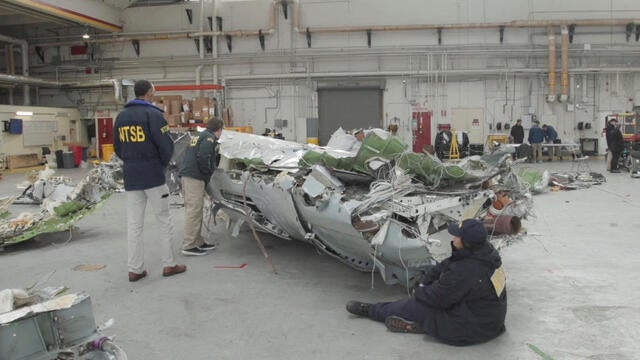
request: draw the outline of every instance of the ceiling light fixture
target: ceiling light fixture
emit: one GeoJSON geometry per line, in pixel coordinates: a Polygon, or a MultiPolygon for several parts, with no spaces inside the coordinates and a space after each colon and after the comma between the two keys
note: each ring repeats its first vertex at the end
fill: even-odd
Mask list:
{"type": "Polygon", "coordinates": [[[90,38],[90,36],[88,32],[85,32],[82,36],[83,40],[84,38],[85,40],[90,38]]]}
{"type": "Polygon", "coordinates": [[[29,111],[16,111],[16,115],[21,116],[32,116],[33,114],[33,112],[29,111]]]}

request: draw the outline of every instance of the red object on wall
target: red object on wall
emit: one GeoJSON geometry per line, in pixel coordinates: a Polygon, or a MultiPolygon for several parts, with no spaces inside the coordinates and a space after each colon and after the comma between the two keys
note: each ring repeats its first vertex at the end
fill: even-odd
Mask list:
{"type": "Polygon", "coordinates": [[[412,120],[413,142],[413,151],[417,153],[422,153],[426,145],[432,145],[431,140],[431,123],[432,111],[423,110],[417,110],[412,113],[412,120]]]}
{"type": "Polygon", "coordinates": [[[99,156],[101,158],[103,157],[102,150],[102,144],[114,144],[113,123],[113,118],[98,118],[97,121],[97,134],[96,134],[98,146],[99,156]]]}
{"type": "Polygon", "coordinates": [[[83,55],[87,54],[88,46],[84,45],[79,45],[77,46],[71,46],[70,49],[70,54],[73,55],[83,55]]]}

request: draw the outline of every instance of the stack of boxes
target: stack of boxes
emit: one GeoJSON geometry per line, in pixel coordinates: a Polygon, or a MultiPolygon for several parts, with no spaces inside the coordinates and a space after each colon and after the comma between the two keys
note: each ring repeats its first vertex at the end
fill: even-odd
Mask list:
{"type": "Polygon", "coordinates": [[[183,99],[181,95],[165,95],[154,97],[153,104],[164,111],[164,116],[169,126],[188,126],[188,124],[203,123],[211,117],[215,115],[217,105],[216,100],[206,97],[198,97],[191,100],[187,99],[183,99]]]}

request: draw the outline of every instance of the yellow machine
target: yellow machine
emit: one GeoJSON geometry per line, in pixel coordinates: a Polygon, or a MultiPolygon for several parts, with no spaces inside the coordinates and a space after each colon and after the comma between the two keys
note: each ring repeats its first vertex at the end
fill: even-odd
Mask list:
{"type": "Polygon", "coordinates": [[[458,143],[457,138],[457,134],[455,130],[452,130],[452,136],[449,155],[449,159],[460,159],[460,155],[458,143]]]}
{"type": "Polygon", "coordinates": [[[487,144],[486,144],[490,150],[493,150],[495,146],[494,145],[495,143],[504,144],[508,144],[509,140],[509,135],[505,134],[497,133],[493,133],[495,134],[489,134],[487,137],[487,144]]]}

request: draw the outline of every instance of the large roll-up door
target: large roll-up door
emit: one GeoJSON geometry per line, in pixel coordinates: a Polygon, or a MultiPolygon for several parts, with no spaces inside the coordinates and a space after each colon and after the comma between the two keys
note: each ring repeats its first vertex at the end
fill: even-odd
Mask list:
{"type": "Polygon", "coordinates": [[[321,88],[318,89],[319,114],[319,145],[326,145],[332,133],[340,127],[347,131],[356,128],[382,127],[382,89],[378,87],[376,88],[351,88],[347,89],[321,88]]]}

